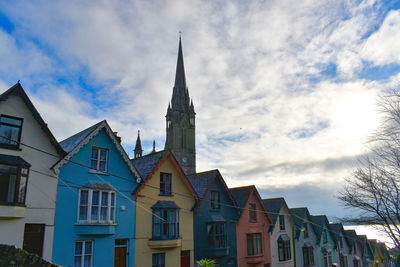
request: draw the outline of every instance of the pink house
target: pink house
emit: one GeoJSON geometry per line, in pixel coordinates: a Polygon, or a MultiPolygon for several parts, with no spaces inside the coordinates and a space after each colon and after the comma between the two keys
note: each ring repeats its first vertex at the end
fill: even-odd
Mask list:
{"type": "Polygon", "coordinates": [[[273,223],[266,210],[262,200],[259,195],[254,185],[249,186],[232,188],[230,190],[236,201],[241,213],[236,226],[237,250],[237,257],[238,267],[271,267],[270,241],[269,228],[273,223]]]}

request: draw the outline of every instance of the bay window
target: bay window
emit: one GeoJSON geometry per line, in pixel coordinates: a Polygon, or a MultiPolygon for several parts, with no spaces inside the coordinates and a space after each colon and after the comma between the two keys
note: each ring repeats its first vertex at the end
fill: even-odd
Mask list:
{"type": "Polygon", "coordinates": [[[257,255],[262,254],[261,234],[262,233],[254,233],[252,234],[247,234],[247,245],[248,255],[257,255]]]}
{"type": "MultiPolygon", "coordinates": [[[[28,175],[29,171],[28,166],[20,166],[12,165],[0,164],[0,204],[17,205],[24,205],[25,203],[27,182],[28,182],[28,175]]],[[[8,156],[11,157],[20,158],[13,156],[8,156]]],[[[4,154],[0,156],[5,156],[4,154]]]]}
{"type": "Polygon", "coordinates": [[[279,261],[287,261],[291,259],[291,251],[290,240],[289,236],[285,235],[280,235],[277,241],[278,243],[278,251],[279,261]]]}
{"type": "Polygon", "coordinates": [[[83,223],[115,223],[115,191],[108,191],[88,189],[81,189],[79,196],[78,222],[83,223]]]}
{"type": "Polygon", "coordinates": [[[225,222],[215,222],[213,223],[208,223],[207,226],[207,233],[208,245],[211,247],[218,248],[222,248],[226,247],[226,239],[225,222]]]}
{"type": "Polygon", "coordinates": [[[156,240],[175,239],[179,239],[179,209],[174,202],[170,201],[158,201],[152,208],[153,212],[152,225],[152,239],[156,240]]]}

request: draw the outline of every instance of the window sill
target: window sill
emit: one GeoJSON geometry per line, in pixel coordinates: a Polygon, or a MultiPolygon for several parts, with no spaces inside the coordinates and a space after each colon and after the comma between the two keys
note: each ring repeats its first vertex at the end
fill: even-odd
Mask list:
{"type": "Polygon", "coordinates": [[[159,249],[163,249],[180,247],[181,245],[181,238],[179,238],[177,239],[160,240],[150,239],[148,241],[148,246],[152,248],[159,249]]]}
{"type": "Polygon", "coordinates": [[[264,255],[262,254],[259,254],[255,255],[248,255],[244,258],[246,258],[246,262],[249,264],[256,264],[264,261],[264,255]]]}
{"type": "Polygon", "coordinates": [[[25,216],[26,207],[24,206],[16,205],[12,205],[8,204],[6,205],[0,204],[0,218],[11,219],[13,219],[24,218],[25,216]]]}
{"type": "Polygon", "coordinates": [[[175,195],[173,194],[161,194],[160,192],[159,196],[172,197],[175,195]]]}
{"type": "Polygon", "coordinates": [[[112,224],[92,223],[78,223],[74,225],[76,235],[114,235],[115,233],[115,226],[118,224],[112,224]]]}
{"type": "Polygon", "coordinates": [[[89,173],[94,174],[109,175],[107,172],[100,171],[98,170],[91,169],[90,168],[89,173]]]}

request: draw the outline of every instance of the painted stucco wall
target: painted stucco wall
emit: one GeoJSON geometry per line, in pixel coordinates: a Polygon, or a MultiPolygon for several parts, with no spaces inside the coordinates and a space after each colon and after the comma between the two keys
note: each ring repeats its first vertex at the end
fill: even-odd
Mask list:
{"type": "Polygon", "coordinates": [[[304,246],[307,242],[311,244],[313,248],[314,261],[315,265],[313,266],[319,266],[318,263],[318,255],[317,248],[318,250],[317,243],[317,237],[310,223],[308,221],[307,223],[308,237],[304,237],[304,232],[300,230],[300,234],[298,239],[295,239],[296,260],[296,266],[298,267],[302,267],[304,266],[303,253],[303,248],[304,246]]]}
{"type": "Polygon", "coordinates": [[[195,211],[194,230],[194,247],[195,261],[202,259],[215,259],[220,266],[228,266],[228,262],[234,266],[236,266],[237,249],[236,246],[236,225],[238,218],[238,214],[237,209],[233,207],[235,205],[229,197],[229,196],[219,179],[214,179],[207,192],[204,197],[204,198],[197,207],[195,211]],[[221,257],[217,257],[213,256],[215,252],[208,245],[207,225],[210,221],[210,216],[220,214],[225,220],[226,241],[229,252],[228,255],[221,257]],[[211,191],[220,191],[220,199],[221,205],[220,209],[211,209],[211,191]]]}
{"type": "Polygon", "coordinates": [[[236,232],[237,238],[237,248],[238,266],[241,267],[253,266],[262,267],[266,264],[271,264],[269,225],[270,224],[266,216],[263,212],[257,212],[257,222],[250,222],[249,215],[249,203],[256,203],[256,210],[260,211],[262,209],[261,205],[263,205],[256,196],[254,190],[248,199],[240,218],[237,224],[236,232]],[[262,237],[262,255],[256,256],[248,256],[247,249],[247,234],[251,233],[261,233],[262,237]]]}
{"type": "MultiPolygon", "coordinates": [[[[25,146],[20,146],[21,151],[0,148],[0,154],[19,156],[31,164],[27,185],[26,202],[25,214],[24,218],[14,219],[8,219],[0,220],[0,243],[14,245],[21,249],[23,244],[24,227],[26,223],[45,224],[45,231],[43,247],[43,259],[51,261],[54,224],[55,207],[57,187],[57,178],[50,169],[59,159],[55,148],[51,143],[48,137],[37,122],[21,98],[17,95],[11,95],[7,100],[0,102],[0,114],[8,115],[24,119],[22,129],[21,142],[28,145],[55,155],[54,157],[25,146]],[[32,170],[38,171],[42,173],[33,172],[32,170]]],[[[0,206],[0,214],[4,213],[9,206],[0,206]]]]}
{"type": "MultiPolygon", "coordinates": [[[[341,255],[345,256],[347,260],[347,264],[349,264],[349,258],[351,258],[351,253],[350,248],[346,241],[345,237],[342,231],[340,231],[339,235],[342,239],[343,240],[342,245],[341,247],[340,242],[341,241],[337,240],[338,244],[337,243],[338,251],[338,264],[340,264],[340,255],[341,255]]],[[[351,266],[353,265],[349,265],[347,266],[351,266]]]]}
{"type": "Polygon", "coordinates": [[[115,239],[128,239],[128,266],[134,266],[134,243],[135,204],[132,193],[136,186],[136,179],[130,170],[104,129],[103,129],[85,145],[71,159],[71,161],[81,163],[90,167],[90,162],[92,150],[92,146],[108,149],[108,158],[107,171],[123,178],[119,178],[111,175],[98,175],[104,180],[102,180],[95,174],[91,173],[89,169],[70,162],[68,162],[60,168],[58,189],[56,221],[53,254],[53,261],[58,264],[66,266],[74,266],[74,256],[75,242],[79,240],[93,240],[93,266],[114,266],[114,255],[115,239]],[[93,225],[77,225],[78,207],[79,189],[87,185],[92,183],[109,184],[117,190],[116,194],[115,215],[115,225],[107,225],[103,224],[93,225]],[[102,235],[93,233],[103,231],[112,231],[115,233],[102,235]]]}
{"type": "Polygon", "coordinates": [[[171,159],[168,157],[146,182],[146,184],[137,196],[136,223],[136,237],[135,252],[136,256],[135,261],[135,266],[148,267],[152,267],[152,253],[165,253],[166,266],[180,266],[181,251],[190,251],[191,263],[192,267],[194,257],[193,253],[194,249],[193,230],[193,213],[192,209],[195,203],[195,199],[186,184],[185,184],[181,175],[173,164],[171,159]],[[161,249],[154,249],[149,246],[149,240],[152,239],[152,212],[151,208],[158,200],[167,201],[173,201],[180,208],[179,213],[179,230],[181,238],[181,245],[175,248],[161,249]],[[160,172],[168,173],[172,173],[172,196],[160,196],[160,172]]]}
{"type": "Polygon", "coordinates": [[[289,214],[289,210],[284,206],[282,206],[277,219],[270,238],[271,242],[271,266],[294,267],[294,260],[295,254],[293,240],[293,225],[291,217],[289,214]],[[291,259],[287,261],[279,261],[278,246],[278,239],[281,234],[286,234],[290,239],[291,255],[291,259]],[[285,230],[280,230],[279,215],[283,215],[285,222],[285,230]]]}

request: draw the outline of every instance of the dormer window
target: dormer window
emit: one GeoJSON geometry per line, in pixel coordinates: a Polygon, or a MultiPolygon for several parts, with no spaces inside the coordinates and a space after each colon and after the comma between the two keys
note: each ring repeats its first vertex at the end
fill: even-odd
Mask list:
{"type": "Polygon", "coordinates": [[[102,148],[94,147],[92,148],[91,163],[91,167],[92,169],[97,171],[106,172],[107,170],[108,150],[102,148]]]}
{"type": "Polygon", "coordinates": [[[19,148],[19,145],[21,137],[23,119],[9,116],[5,115],[1,115],[0,118],[0,147],[6,148],[17,149],[19,148]]]}
{"type": "Polygon", "coordinates": [[[326,229],[324,229],[322,235],[323,242],[324,244],[328,242],[327,238],[327,234],[326,229]]]}

